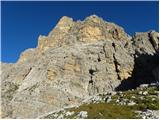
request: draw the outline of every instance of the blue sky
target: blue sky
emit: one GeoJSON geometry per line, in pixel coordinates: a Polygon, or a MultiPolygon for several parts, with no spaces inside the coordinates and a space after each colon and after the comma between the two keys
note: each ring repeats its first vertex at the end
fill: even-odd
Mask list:
{"type": "Polygon", "coordinates": [[[132,35],[136,32],[144,32],[153,29],[158,31],[159,26],[158,22],[159,20],[158,5],[158,1],[150,1],[143,2],[145,1],[139,2],[134,1],[132,2],[114,2],[116,1],[108,2],[68,2],[30,2],[26,2],[2,2],[1,5],[1,46],[1,55],[2,53],[1,60],[3,62],[16,62],[18,59],[21,52],[28,48],[33,48],[37,46],[37,39],[39,35],[47,35],[54,27],[58,21],[62,16],[67,16],[71,17],[75,20],[82,20],[86,17],[90,15],[95,14],[101,17],[106,21],[113,22],[123,27],[128,34],[132,35]]]}

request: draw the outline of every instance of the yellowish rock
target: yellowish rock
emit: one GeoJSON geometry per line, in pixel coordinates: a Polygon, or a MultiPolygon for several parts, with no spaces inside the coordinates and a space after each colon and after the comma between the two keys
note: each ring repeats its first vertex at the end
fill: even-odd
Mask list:
{"type": "Polygon", "coordinates": [[[50,80],[54,80],[57,75],[56,71],[53,69],[48,69],[47,72],[47,78],[50,80]]]}
{"type": "Polygon", "coordinates": [[[67,71],[76,72],[80,72],[81,71],[80,66],[79,64],[74,64],[76,65],[68,64],[68,63],[64,65],[64,70],[67,71]]]}
{"type": "Polygon", "coordinates": [[[104,40],[105,38],[106,37],[102,34],[102,30],[98,27],[88,26],[84,26],[81,30],[80,28],[80,33],[82,36],[80,39],[80,41],[87,42],[100,40],[104,40]]]}
{"type": "Polygon", "coordinates": [[[130,77],[131,77],[133,69],[129,68],[131,69],[124,69],[120,71],[119,75],[121,80],[124,80],[129,78],[130,77]]]}

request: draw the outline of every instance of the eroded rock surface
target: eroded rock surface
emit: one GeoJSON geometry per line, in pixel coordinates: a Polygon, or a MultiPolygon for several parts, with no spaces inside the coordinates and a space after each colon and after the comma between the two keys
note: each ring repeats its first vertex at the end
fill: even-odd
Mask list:
{"type": "MultiPolygon", "coordinates": [[[[143,33],[137,33],[132,39],[124,30],[124,29],[115,24],[104,21],[103,19],[94,15],[89,17],[88,17],[83,21],[73,21],[73,19],[66,16],[62,17],[54,29],[50,32],[48,36],[39,35],[38,42],[37,48],[29,49],[22,53],[17,63],[13,64],[8,64],[2,63],[2,67],[1,76],[2,80],[1,84],[2,88],[2,117],[5,118],[38,118],[37,117],[55,110],[65,107],[78,104],[89,96],[112,91],[124,81],[131,77],[135,74],[135,65],[140,64],[145,69],[146,63],[141,64],[141,59],[137,61],[142,55],[149,56],[158,55],[158,49],[159,41],[158,33],[154,31],[143,33]]],[[[153,70],[147,79],[151,80],[157,78],[157,64],[150,59],[150,66],[146,70],[148,72],[153,70]]],[[[137,82],[140,76],[136,74],[137,82]]],[[[159,58],[153,58],[156,60],[159,58]]],[[[142,74],[141,76],[145,78],[142,74]]]]}

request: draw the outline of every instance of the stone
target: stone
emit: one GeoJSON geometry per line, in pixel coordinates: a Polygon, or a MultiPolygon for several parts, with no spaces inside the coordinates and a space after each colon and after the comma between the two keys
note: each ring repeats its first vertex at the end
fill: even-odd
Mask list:
{"type": "Polygon", "coordinates": [[[92,99],[93,103],[97,103],[101,101],[103,99],[99,96],[94,96],[92,99]]]}
{"type": "Polygon", "coordinates": [[[121,101],[118,99],[117,98],[116,103],[119,103],[121,101]]]}
{"type": "Polygon", "coordinates": [[[136,103],[134,101],[130,101],[128,104],[128,106],[134,106],[136,103]]]}
{"type": "Polygon", "coordinates": [[[141,91],[139,91],[138,94],[141,95],[144,93],[141,91]]]}
{"type": "MultiPolygon", "coordinates": [[[[138,97],[142,100],[144,99],[144,96],[142,96],[138,97]]],[[[140,95],[141,95],[141,94],[140,93],[140,95]]]]}
{"type": "Polygon", "coordinates": [[[159,110],[151,110],[147,109],[146,111],[141,111],[139,112],[139,116],[143,118],[144,119],[158,119],[159,117],[159,110]]]}
{"type": "Polygon", "coordinates": [[[105,102],[108,103],[112,101],[111,96],[107,96],[105,99],[105,102]]]}
{"type": "Polygon", "coordinates": [[[151,118],[158,119],[159,119],[159,110],[154,110],[152,111],[153,117],[151,118]]]}
{"type": "Polygon", "coordinates": [[[155,101],[156,99],[157,98],[152,98],[152,101],[155,101]]]}
{"type": "Polygon", "coordinates": [[[155,83],[150,83],[149,85],[150,87],[154,87],[155,85],[155,87],[159,86],[159,83],[157,82],[155,83]]]}
{"type": "Polygon", "coordinates": [[[74,112],[70,112],[68,110],[65,114],[66,116],[70,116],[74,114],[74,112]]]}
{"type": "Polygon", "coordinates": [[[65,117],[62,115],[63,114],[59,115],[57,119],[63,119],[65,117]]]}
{"type": "Polygon", "coordinates": [[[114,91],[110,93],[112,94],[111,95],[113,96],[117,94],[118,93],[114,91]]]}
{"type": "Polygon", "coordinates": [[[149,92],[145,91],[144,90],[143,95],[147,95],[148,93],[149,92]]]}
{"type": "Polygon", "coordinates": [[[122,91],[118,91],[117,93],[118,95],[122,95],[124,93],[122,91]]]}
{"type": "Polygon", "coordinates": [[[137,98],[135,96],[131,96],[132,100],[133,99],[137,98]]]}
{"type": "Polygon", "coordinates": [[[138,87],[143,88],[145,88],[149,86],[149,84],[142,84],[138,87]]]}
{"type": "Polygon", "coordinates": [[[58,116],[57,112],[55,115],[54,113],[54,118],[57,118],[58,116]]]}
{"type": "Polygon", "coordinates": [[[80,114],[76,115],[82,119],[89,117],[88,116],[88,115],[87,111],[82,111],[78,113],[80,114]]]}

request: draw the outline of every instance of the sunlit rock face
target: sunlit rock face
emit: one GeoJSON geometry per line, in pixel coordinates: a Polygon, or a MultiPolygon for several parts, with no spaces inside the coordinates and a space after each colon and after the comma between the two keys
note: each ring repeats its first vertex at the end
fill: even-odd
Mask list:
{"type": "Polygon", "coordinates": [[[38,48],[42,51],[44,51],[51,47],[62,46],[64,46],[72,44],[76,42],[88,43],[103,40],[121,40],[126,42],[132,38],[126,33],[125,33],[124,29],[113,23],[110,23],[105,21],[101,18],[100,18],[95,15],[93,15],[88,17],[83,21],[73,21],[73,19],[66,16],[62,17],[57,24],[54,29],[50,32],[48,36],[40,36],[38,40],[39,41],[38,48]]]}
{"type": "MultiPolygon", "coordinates": [[[[144,54],[148,56],[158,55],[159,43],[158,33],[154,31],[143,33],[138,33],[132,38],[125,32],[123,28],[113,23],[107,22],[95,15],[87,17],[84,21],[75,21],[71,18],[65,16],[61,18],[55,27],[49,34],[48,36],[44,36],[40,35],[38,39],[38,44],[36,48],[25,50],[20,56],[19,60],[14,64],[8,64],[2,63],[1,79],[2,101],[2,112],[1,114],[3,118],[36,118],[47,113],[67,106],[76,105],[90,96],[115,90],[121,83],[122,81],[126,81],[133,77],[135,70],[135,65],[140,64],[137,60],[139,58],[144,54]]],[[[150,71],[153,76],[149,76],[148,80],[157,79],[157,64],[150,62],[151,67],[146,68],[146,72],[150,71]]],[[[135,75],[138,81],[140,76],[144,78],[146,76],[135,75]]],[[[149,63],[143,63],[143,69],[149,63]]]]}

